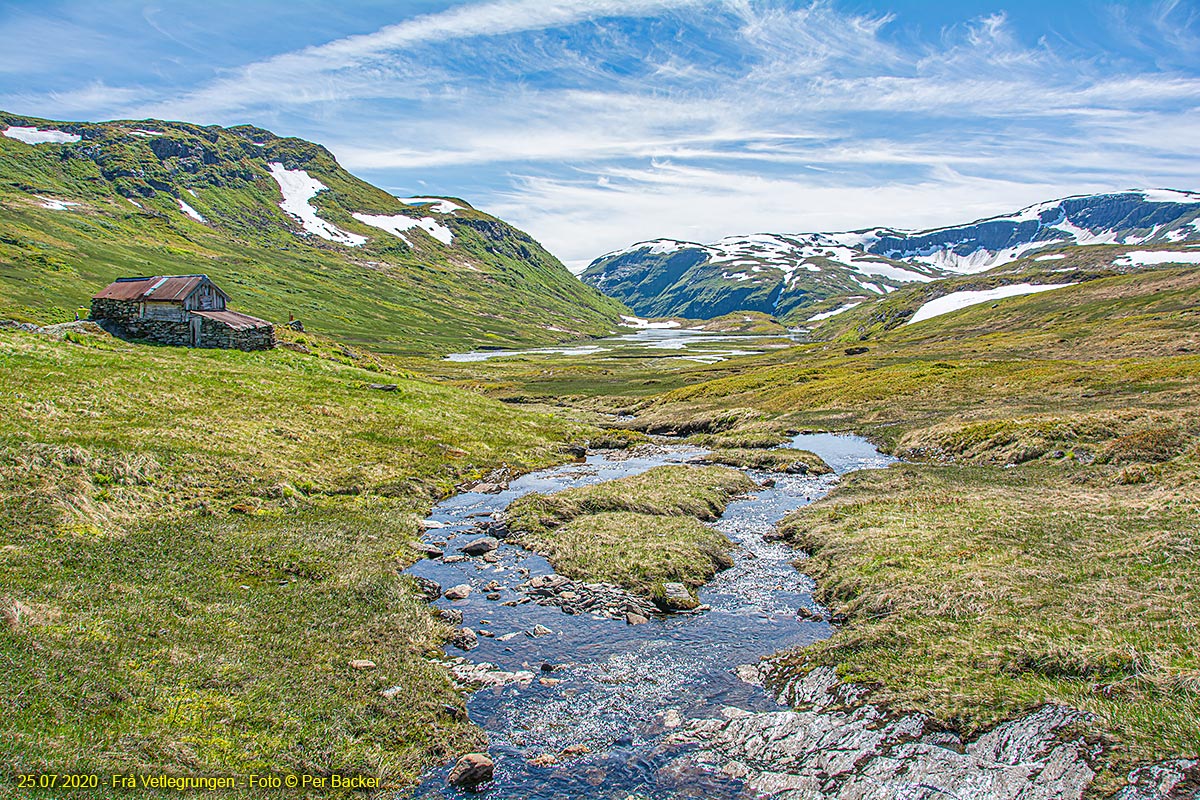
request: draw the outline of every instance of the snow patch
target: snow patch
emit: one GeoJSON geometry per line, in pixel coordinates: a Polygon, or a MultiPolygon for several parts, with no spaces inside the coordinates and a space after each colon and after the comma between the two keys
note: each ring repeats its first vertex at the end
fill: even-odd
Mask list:
{"type": "Polygon", "coordinates": [[[3,131],[3,135],[32,145],[47,143],[76,143],[81,140],[81,136],[51,129],[44,130],[33,127],[10,126],[3,131]]]}
{"type": "Polygon", "coordinates": [[[76,202],[67,201],[43,197],[37,198],[42,201],[39,205],[43,208],[51,210],[69,210],[70,207],[79,206],[80,204],[76,202]]]}
{"type": "Polygon", "coordinates": [[[162,131],[158,131],[139,129],[130,130],[131,135],[142,137],[154,137],[164,135],[162,131]]]}
{"type": "Polygon", "coordinates": [[[843,313],[861,305],[863,301],[857,301],[845,304],[830,311],[817,314],[807,320],[809,323],[821,321],[843,313]]]}
{"type": "Polygon", "coordinates": [[[401,215],[370,215],[354,212],[353,217],[363,223],[390,233],[400,238],[411,246],[411,242],[400,232],[415,228],[419,228],[425,231],[431,236],[444,244],[449,245],[453,239],[453,232],[447,227],[439,223],[431,217],[417,219],[401,215]]]}
{"type": "Polygon", "coordinates": [[[1200,264],[1200,253],[1192,252],[1166,251],[1134,251],[1114,260],[1113,264],[1119,266],[1143,266],[1169,263],[1190,264],[1200,264]]]}
{"type": "Polygon", "coordinates": [[[1147,201],[1154,202],[1190,204],[1200,203],[1200,194],[1195,193],[1164,189],[1149,189],[1147,190],[1139,190],[1139,193],[1143,195],[1147,201]]]}
{"type": "Polygon", "coordinates": [[[641,329],[671,329],[680,327],[680,323],[674,320],[654,322],[638,317],[621,315],[620,319],[626,326],[641,329]]]}
{"type": "Polygon", "coordinates": [[[126,198],[130,203],[140,209],[143,208],[142,204],[132,199],[128,198],[126,198]]]}
{"type": "Polygon", "coordinates": [[[907,324],[913,324],[968,307],[1008,297],[1037,293],[1067,287],[1075,283],[1045,285],[1019,284],[999,287],[987,290],[955,292],[930,301],[921,306],[907,324]]]}
{"type": "Polygon", "coordinates": [[[182,212],[196,221],[204,223],[206,220],[203,216],[187,203],[183,200],[177,197],[177,201],[182,212]]]}
{"type": "Polygon", "coordinates": [[[1045,262],[1059,260],[1066,258],[1065,254],[1057,253],[1059,254],[1050,254],[1036,257],[1032,260],[1036,262],[1045,262]]]}
{"type": "Polygon", "coordinates": [[[397,198],[402,202],[409,205],[429,205],[431,210],[436,213],[445,214],[449,214],[459,210],[464,210],[464,207],[443,198],[423,197],[412,197],[408,198],[397,198]]]}
{"type": "Polygon", "coordinates": [[[307,202],[318,193],[329,188],[311,176],[304,169],[288,170],[280,162],[270,162],[268,166],[272,176],[279,184],[283,199],[280,205],[281,209],[299,221],[306,232],[322,238],[349,246],[361,246],[367,241],[366,237],[340,229],[319,217],[316,208],[307,202]]]}

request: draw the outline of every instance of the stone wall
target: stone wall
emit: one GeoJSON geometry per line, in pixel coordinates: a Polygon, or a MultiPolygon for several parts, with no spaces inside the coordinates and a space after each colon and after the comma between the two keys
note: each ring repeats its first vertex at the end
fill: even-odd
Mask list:
{"type": "MultiPolygon", "coordinates": [[[[192,315],[179,309],[185,318],[177,321],[166,319],[152,319],[139,315],[139,306],[137,302],[106,299],[93,299],[91,305],[91,319],[108,322],[117,326],[125,338],[142,339],[173,346],[192,346],[191,323],[192,315]]],[[[200,347],[207,348],[254,350],[273,349],[276,345],[274,326],[268,325],[239,331],[212,319],[200,318],[200,347]]]]}
{"type": "Polygon", "coordinates": [[[202,318],[199,346],[205,348],[237,349],[247,351],[273,349],[276,345],[275,328],[269,325],[250,329],[238,330],[210,319],[202,318]]]}
{"type": "Polygon", "coordinates": [[[138,317],[138,303],[130,301],[107,299],[92,299],[90,317],[94,320],[110,320],[123,324],[133,321],[138,317]]]}

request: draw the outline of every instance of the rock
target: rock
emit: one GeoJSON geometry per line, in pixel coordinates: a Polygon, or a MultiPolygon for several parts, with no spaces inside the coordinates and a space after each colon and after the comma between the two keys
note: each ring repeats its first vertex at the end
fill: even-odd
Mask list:
{"type": "Polygon", "coordinates": [[[499,543],[496,538],[489,536],[485,536],[472,541],[460,548],[463,553],[472,556],[477,556],[492,552],[498,548],[499,543]]]}
{"type": "Polygon", "coordinates": [[[468,560],[468,557],[463,555],[451,555],[443,557],[443,562],[447,564],[460,563],[468,560]]]}
{"type": "Polygon", "coordinates": [[[760,668],[756,665],[739,665],[734,670],[739,680],[750,685],[763,687],[763,677],[760,668]]]}
{"type": "Polygon", "coordinates": [[[459,584],[445,591],[444,598],[451,600],[460,600],[467,599],[471,592],[471,587],[467,584],[459,584]]]}
{"type": "Polygon", "coordinates": [[[764,488],[772,488],[777,485],[777,481],[773,478],[767,478],[762,481],[760,485],[764,488]]]}
{"type": "Polygon", "coordinates": [[[488,630],[484,629],[480,629],[476,631],[478,636],[486,638],[495,638],[495,634],[488,630]]]}
{"type": "Polygon", "coordinates": [[[547,635],[551,635],[554,631],[540,624],[536,624],[532,630],[528,632],[528,635],[536,637],[547,635]]]}
{"type": "Polygon", "coordinates": [[[447,779],[448,784],[470,790],[493,779],[494,771],[494,762],[488,755],[481,753],[471,753],[462,757],[451,771],[447,779]]]}
{"type": "Polygon", "coordinates": [[[502,597],[501,593],[497,592],[493,592],[486,595],[486,599],[490,601],[498,601],[502,597]]]}
{"type": "Polygon", "coordinates": [[[391,392],[397,391],[399,387],[397,384],[369,384],[368,388],[372,390],[391,392]]]}
{"type": "Polygon", "coordinates": [[[1200,760],[1184,760],[1180,759],[1139,767],[1130,774],[1127,786],[1113,796],[1113,800],[1171,800],[1188,797],[1187,790],[1192,789],[1191,799],[1200,796],[1194,789],[1200,785],[1200,760]]]}
{"type": "Polygon", "coordinates": [[[558,685],[562,683],[562,679],[550,678],[543,677],[538,679],[539,684],[546,687],[553,687],[558,685]]]}
{"type": "Polygon", "coordinates": [[[666,710],[663,714],[663,727],[667,729],[675,729],[681,726],[684,720],[680,712],[676,709],[671,708],[666,710]]]}
{"type": "Polygon", "coordinates": [[[851,356],[860,355],[869,352],[869,347],[852,347],[844,349],[845,355],[851,356]]]}
{"type": "Polygon", "coordinates": [[[381,691],[380,695],[386,699],[391,700],[403,692],[403,686],[397,685],[381,691]]]}
{"type": "Polygon", "coordinates": [[[510,685],[528,686],[532,682],[535,676],[532,672],[525,670],[510,672],[498,669],[495,665],[487,662],[476,664],[459,657],[453,660],[449,669],[457,684],[462,687],[475,686],[487,686],[496,687],[510,685]]]}
{"type": "Polygon", "coordinates": [[[285,325],[295,331],[301,332],[305,331],[304,327],[301,321],[292,319],[285,325]]]}
{"type": "Polygon", "coordinates": [[[628,625],[639,625],[648,623],[651,620],[640,614],[631,612],[625,614],[625,620],[628,625]]]}
{"type": "Polygon", "coordinates": [[[697,600],[693,597],[684,584],[671,582],[663,584],[663,592],[658,601],[661,606],[668,610],[688,610],[696,608],[699,604],[697,600]]]}
{"type": "Polygon", "coordinates": [[[427,602],[432,602],[440,597],[442,593],[442,587],[437,583],[429,579],[419,576],[410,576],[412,580],[416,585],[418,591],[427,602]]]}
{"type": "Polygon", "coordinates": [[[520,632],[511,632],[497,637],[497,641],[504,642],[510,641],[515,638],[521,635],[520,632]]]}
{"type": "Polygon", "coordinates": [[[560,752],[560,757],[573,757],[583,755],[591,752],[590,748],[586,745],[582,744],[569,746],[560,752]]]}
{"type": "Polygon", "coordinates": [[[372,670],[378,668],[374,661],[367,659],[356,659],[349,662],[349,668],[356,670],[372,670]]]}
{"type": "Polygon", "coordinates": [[[502,484],[487,482],[482,482],[472,487],[471,491],[484,494],[497,493],[501,491],[505,488],[502,484]]]}
{"type": "Polygon", "coordinates": [[[460,626],[463,620],[463,614],[461,610],[452,608],[450,609],[440,609],[440,617],[451,625],[460,626]]]}
{"type": "Polygon", "coordinates": [[[806,607],[802,607],[797,610],[796,615],[800,620],[824,621],[824,615],[820,612],[806,607]]]}
{"type": "Polygon", "coordinates": [[[559,759],[553,754],[546,753],[529,760],[529,765],[540,767],[548,767],[557,765],[559,763],[559,759]]]}
{"type": "Polygon", "coordinates": [[[430,530],[439,529],[447,527],[447,523],[431,519],[425,519],[418,523],[418,527],[422,532],[426,532],[430,530]]]}
{"type": "Polygon", "coordinates": [[[451,636],[450,641],[452,645],[464,651],[468,651],[478,646],[478,638],[475,631],[468,627],[464,627],[459,629],[451,636]]]}
{"type": "Polygon", "coordinates": [[[502,587],[497,580],[491,580],[482,588],[486,591],[499,591],[502,587]]]}
{"type": "Polygon", "coordinates": [[[488,563],[494,564],[499,562],[499,556],[494,552],[490,552],[483,555],[482,560],[488,563]]]}
{"type": "Polygon", "coordinates": [[[420,542],[410,542],[409,546],[413,549],[424,554],[427,558],[434,559],[441,558],[444,554],[443,550],[433,545],[420,542]]]}
{"type": "MultiPolygon", "coordinates": [[[[839,682],[832,667],[819,667],[789,683],[780,700],[796,704],[802,710],[753,713],[727,706],[718,719],[689,721],[668,737],[667,744],[689,744],[697,748],[684,759],[742,780],[750,792],[776,797],[832,797],[878,800],[905,798],[961,797],[979,800],[1079,800],[1095,775],[1088,763],[1094,752],[1078,729],[1088,716],[1063,706],[1048,706],[1001,725],[968,744],[941,730],[925,715],[892,713],[867,702],[867,688],[839,682]]],[[[1144,800],[1138,794],[1120,800],[1144,800]]]]}

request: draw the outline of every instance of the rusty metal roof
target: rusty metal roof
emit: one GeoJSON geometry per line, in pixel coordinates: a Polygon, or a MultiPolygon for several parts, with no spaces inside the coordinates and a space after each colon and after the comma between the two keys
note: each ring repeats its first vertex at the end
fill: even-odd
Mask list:
{"type": "MultiPolygon", "coordinates": [[[[162,302],[183,301],[201,284],[209,280],[206,275],[186,275],[182,276],[163,276],[128,278],[120,278],[94,296],[94,299],[107,299],[133,301],[155,301],[162,302]]],[[[229,300],[228,296],[214,284],[214,288],[229,300]]]]}
{"type": "Polygon", "coordinates": [[[232,311],[192,311],[193,314],[222,323],[235,330],[247,330],[266,326],[270,327],[271,323],[252,316],[232,311]]]}

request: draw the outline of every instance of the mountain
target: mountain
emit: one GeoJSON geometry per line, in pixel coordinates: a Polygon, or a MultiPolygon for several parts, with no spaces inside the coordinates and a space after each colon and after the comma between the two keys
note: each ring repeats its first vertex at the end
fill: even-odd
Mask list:
{"type": "Polygon", "coordinates": [[[235,309],[274,321],[300,319],[308,329],[397,353],[427,353],[482,346],[548,343],[611,332],[627,308],[579,282],[530,236],[456,198],[398,198],[349,174],[323,146],[250,126],[222,127],[153,120],[90,123],[49,121],[0,112],[0,316],[42,323],[65,321],[97,291],[119,276],[204,273],[230,293],[235,309]]]}
{"type": "Polygon", "coordinates": [[[639,243],[595,259],[581,275],[582,281],[623,302],[642,315],[708,318],[739,310],[762,311],[783,319],[825,301],[837,298],[853,299],[887,294],[903,285],[989,270],[1043,249],[1108,244],[1148,246],[1200,241],[1200,194],[1170,190],[1132,190],[1120,193],[1077,196],[1034,205],[1013,214],[989,218],[962,225],[922,231],[876,228],[841,233],[765,234],[731,237],[709,245],[665,239],[639,243]]]}

